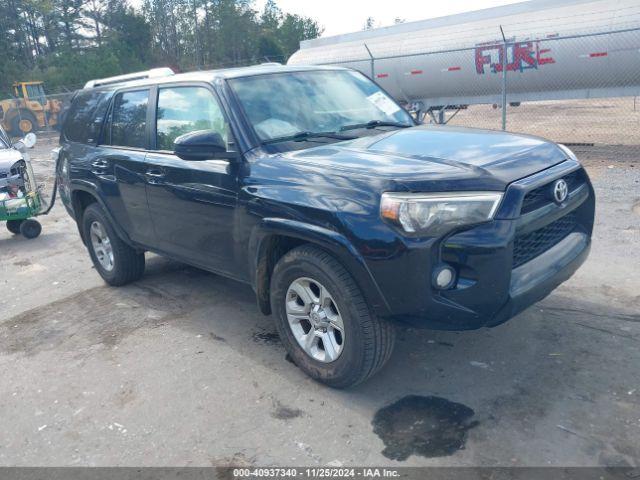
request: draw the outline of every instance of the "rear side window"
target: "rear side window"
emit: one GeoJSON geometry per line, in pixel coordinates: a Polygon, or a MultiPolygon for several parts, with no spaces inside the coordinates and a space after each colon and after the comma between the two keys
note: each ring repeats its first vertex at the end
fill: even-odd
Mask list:
{"type": "Polygon", "coordinates": [[[148,89],[139,91],[130,91],[117,94],[114,100],[108,131],[105,137],[105,143],[110,145],[144,149],[147,147],[146,126],[147,110],[149,93],[148,89]]]}
{"type": "Polygon", "coordinates": [[[73,142],[86,143],[97,143],[101,128],[108,106],[111,92],[107,91],[98,91],[93,90],[85,92],[81,91],[76,95],[69,110],[65,115],[64,130],[64,135],[66,139],[73,142]]]}

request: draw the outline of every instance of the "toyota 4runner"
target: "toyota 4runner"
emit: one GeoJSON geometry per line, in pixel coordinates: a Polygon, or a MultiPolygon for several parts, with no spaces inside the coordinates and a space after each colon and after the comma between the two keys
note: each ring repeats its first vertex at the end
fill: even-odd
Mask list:
{"type": "Polygon", "coordinates": [[[331,67],[262,66],[176,75],[165,69],[93,81],[75,95],[62,134],[57,170],[59,190],[67,210],[75,220],[96,269],[108,284],[118,286],[140,279],[145,265],[145,252],[150,251],[251,284],[263,314],[273,314],[281,339],[294,362],[311,377],[337,388],[360,383],[382,367],[392,352],[395,322],[436,329],[459,330],[497,326],[539,300],[572,275],[588,256],[594,217],[594,194],[588,175],[568,148],[539,138],[496,131],[420,125],[382,89],[359,72],[331,67]]]}

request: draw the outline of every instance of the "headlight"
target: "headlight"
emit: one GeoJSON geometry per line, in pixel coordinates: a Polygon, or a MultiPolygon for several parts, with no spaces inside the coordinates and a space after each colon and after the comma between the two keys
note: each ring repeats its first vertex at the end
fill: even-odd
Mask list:
{"type": "Polygon", "coordinates": [[[454,193],[413,194],[395,193],[386,193],[382,195],[380,211],[382,218],[399,226],[406,232],[410,234],[422,234],[432,236],[440,236],[457,227],[485,222],[493,218],[502,197],[502,193],[496,192],[461,192],[454,193]]]}
{"type": "Polygon", "coordinates": [[[579,161],[574,152],[564,144],[558,144],[558,147],[566,154],[568,158],[577,162],[579,162],[579,161]]]}

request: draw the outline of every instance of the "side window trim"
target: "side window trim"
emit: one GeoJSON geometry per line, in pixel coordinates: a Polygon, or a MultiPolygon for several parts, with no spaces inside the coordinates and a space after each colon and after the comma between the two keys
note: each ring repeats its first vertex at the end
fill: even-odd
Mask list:
{"type": "Polygon", "coordinates": [[[141,86],[118,89],[113,92],[111,97],[106,116],[103,122],[98,144],[96,145],[122,150],[141,152],[146,152],[150,151],[149,135],[150,131],[149,117],[153,91],[157,87],[154,85],[148,85],[146,86],[141,86]],[[142,91],[148,91],[146,118],[146,124],[145,135],[146,145],[144,148],[130,147],[132,146],[113,145],[105,143],[107,132],[109,135],[109,141],[111,141],[111,133],[113,117],[113,113],[118,95],[130,92],[139,92],[142,91]]]}
{"type": "Polygon", "coordinates": [[[169,154],[173,154],[173,151],[165,150],[159,150],[157,143],[157,111],[160,89],[177,88],[203,88],[209,92],[216,103],[224,119],[225,124],[229,126],[229,133],[232,137],[228,140],[228,144],[235,145],[235,138],[234,129],[224,104],[217,91],[208,82],[186,81],[187,82],[165,83],[155,86],[155,92],[153,95],[153,101],[150,100],[149,104],[152,112],[151,135],[150,150],[158,153],[169,154]]]}
{"type": "Polygon", "coordinates": [[[149,147],[149,151],[157,151],[157,110],[159,94],[160,89],[158,85],[153,85],[150,91],[150,94],[147,115],[147,142],[149,147]]]}

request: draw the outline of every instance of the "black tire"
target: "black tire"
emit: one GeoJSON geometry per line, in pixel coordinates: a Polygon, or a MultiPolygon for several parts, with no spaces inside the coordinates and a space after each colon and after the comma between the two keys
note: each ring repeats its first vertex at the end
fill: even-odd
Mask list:
{"type": "Polygon", "coordinates": [[[39,236],[42,230],[42,225],[37,221],[32,219],[28,219],[21,222],[19,229],[21,234],[28,239],[33,239],[39,236]]]}
{"type": "Polygon", "coordinates": [[[38,125],[36,117],[29,111],[21,110],[19,114],[14,117],[11,122],[12,134],[18,137],[22,137],[28,133],[35,133],[38,129],[38,125]],[[21,126],[21,121],[28,122],[31,126],[25,130],[21,126]]]}
{"type": "Polygon", "coordinates": [[[24,220],[8,220],[6,223],[7,230],[13,234],[16,235],[20,234],[20,227],[24,220]]]}
{"type": "Polygon", "coordinates": [[[117,235],[108,218],[102,209],[98,204],[94,203],[87,207],[84,213],[82,221],[82,230],[91,258],[96,269],[107,284],[114,286],[121,286],[135,281],[141,278],[144,272],[145,266],[145,258],[144,253],[136,250],[128,245],[117,235]],[[106,269],[99,260],[91,239],[91,227],[95,222],[102,226],[107,237],[113,253],[113,262],[111,270],[106,269]]]}
{"type": "Polygon", "coordinates": [[[353,278],[335,258],[326,252],[311,245],[303,245],[292,250],[280,259],[275,267],[271,280],[271,304],[279,334],[287,351],[297,366],[314,379],[335,388],[346,388],[365,381],[379,370],[391,356],[395,339],[395,328],[389,321],[378,317],[369,309],[360,289],[353,278]],[[287,320],[285,303],[288,289],[292,282],[301,278],[309,278],[317,281],[327,289],[335,301],[344,324],[344,342],[341,353],[336,360],[326,363],[317,360],[305,352],[296,339],[287,320]]]}

